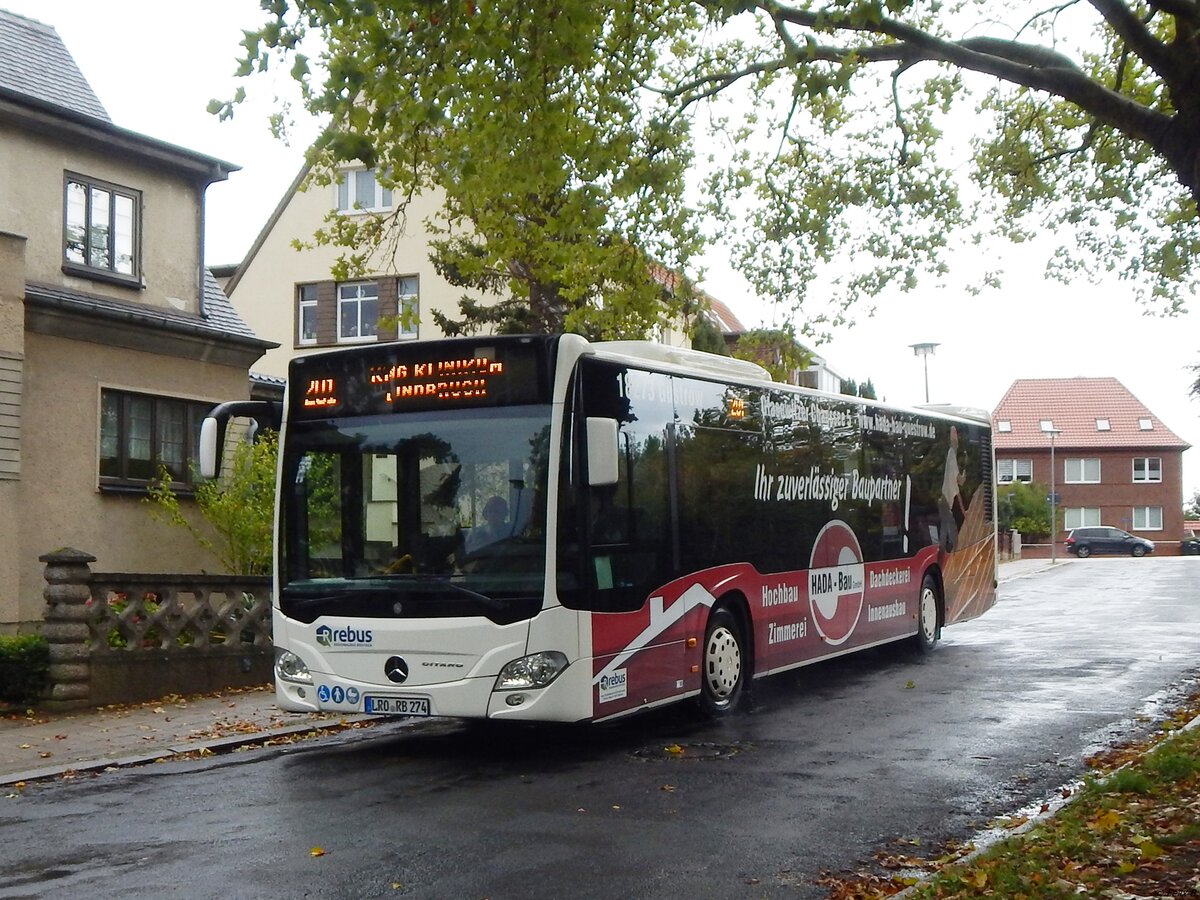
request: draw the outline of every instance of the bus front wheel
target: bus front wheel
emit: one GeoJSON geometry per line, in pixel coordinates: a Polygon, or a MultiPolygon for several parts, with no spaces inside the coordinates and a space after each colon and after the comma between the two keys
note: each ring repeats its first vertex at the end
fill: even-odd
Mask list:
{"type": "Polygon", "coordinates": [[[727,609],[719,609],[711,614],[706,630],[703,651],[701,689],[699,704],[702,711],[709,716],[720,716],[732,712],[737,706],[743,694],[748,670],[748,661],[742,627],[732,612],[727,609]]]}
{"type": "Polygon", "coordinates": [[[939,601],[940,597],[936,578],[927,572],[923,579],[918,600],[918,630],[914,640],[916,648],[923,653],[931,652],[936,645],[939,637],[939,601]]]}

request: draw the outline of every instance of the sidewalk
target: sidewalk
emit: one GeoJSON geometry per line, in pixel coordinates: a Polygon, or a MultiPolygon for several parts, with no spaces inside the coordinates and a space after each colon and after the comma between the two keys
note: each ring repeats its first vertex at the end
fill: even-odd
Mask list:
{"type": "Polygon", "coordinates": [[[108,707],[65,713],[51,713],[35,710],[25,714],[13,711],[0,718],[0,786],[123,766],[140,765],[186,754],[209,755],[253,743],[284,743],[315,731],[359,727],[375,717],[365,715],[286,713],[276,708],[273,688],[233,690],[219,695],[168,698],[141,704],[108,707]]]}
{"type": "Polygon", "coordinates": [[[1020,559],[1000,562],[998,566],[998,580],[1001,584],[1014,579],[1049,571],[1072,563],[1076,561],[1075,557],[1065,554],[1055,560],[1047,559],[1020,559]]]}
{"type": "MultiPolygon", "coordinates": [[[[56,714],[35,711],[30,715],[11,713],[0,718],[0,786],[116,767],[144,764],[180,755],[224,752],[250,743],[285,742],[310,732],[362,726],[375,717],[363,715],[286,713],[276,709],[273,690],[266,687],[198,697],[172,697],[148,703],[56,714]]],[[[1004,582],[1050,570],[1074,560],[1033,559],[1000,563],[999,580],[1004,582]]]]}

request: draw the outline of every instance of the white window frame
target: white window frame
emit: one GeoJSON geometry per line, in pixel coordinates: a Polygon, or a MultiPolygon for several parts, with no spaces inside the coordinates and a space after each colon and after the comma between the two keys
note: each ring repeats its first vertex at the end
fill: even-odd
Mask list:
{"type": "Polygon", "coordinates": [[[1153,430],[1153,421],[1149,418],[1139,418],[1138,422],[1140,431],[1149,431],[1153,430]]]}
{"type": "Polygon", "coordinates": [[[1096,430],[1099,432],[1106,432],[1111,430],[1111,424],[1109,418],[1098,418],[1095,420],[1096,424],[1096,430]]]}
{"type": "Polygon", "coordinates": [[[1101,461],[1097,458],[1068,458],[1063,460],[1063,482],[1067,484],[1093,484],[1101,482],[1101,461]],[[1089,477],[1089,464],[1094,464],[1094,477],[1089,477]],[[1077,470],[1073,474],[1072,467],[1077,470]]]}
{"type": "Polygon", "coordinates": [[[348,214],[386,211],[392,209],[392,191],[381,186],[375,176],[375,170],[368,168],[342,170],[335,185],[335,209],[342,214],[348,214]]]}
{"type": "Polygon", "coordinates": [[[1161,531],[1163,527],[1162,507],[1148,507],[1133,507],[1132,512],[1132,531],[1161,531]]]}
{"type": "Polygon", "coordinates": [[[397,295],[397,314],[396,331],[398,340],[416,340],[419,335],[419,279],[415,276],[398,278],[396,283],[397,295]]]}
{"type": "Polygon", "coordinates": [[[1137,457],[1132,459],[1132,482],[1137,483],[1162,483],[1162,470],[1161,457],[1137,457]]]}
{"type": "Polygon", "coordinates": [[[371,281],[338,283],[337,288],[338,306],[337,310],[338,332],[338,343],[363,343],[377,340],[379,312],[379,296],[378,283],[371,281]],[[353,328],[350,334],[345,326],[347,310],[354,308],[353,317],[353,328]],[[367,310],[373,310],[373,314],[363,314],[367,310]]]}
{"type": "Polygon", "coordinates": [[[1008,433],[1012,431],[1011,420],[997,420],[997,432],[1008,433]]]}
{"type": "Polygon", "coordinates": [[[1069,530],[1084,527],[1097,527],[1102,525],[1100,508],[1092,508],[1081,507],[1077,508],[1064,508],[1064,529],[1069,530]]]}
{"type": "Polygon", "coordinates": [[[318,305],[316,284],[301,284],[296,287],[297,293],[296,341],[297,346],[312,346],[318,344],[317,327],[317,313],[318,305]],[[305,331],[306,318],[311,315],[311,337],[306,336],[305,331]]]}
{"type": "Polygon", "coordinates": [[[997,479],[997,484],[1007,484],[1015,482],[1031,483],[1033,479],[1032,466],[1032,459],[997,459],[996,463],[997,479]]]}

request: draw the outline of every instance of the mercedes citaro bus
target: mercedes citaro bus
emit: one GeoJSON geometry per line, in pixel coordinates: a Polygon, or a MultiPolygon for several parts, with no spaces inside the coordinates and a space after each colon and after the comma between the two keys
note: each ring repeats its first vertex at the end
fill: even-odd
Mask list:
{"type": "Polygon", "coordinates": [[[991,436],[987,419],[893,406],[775,383],[754,363],[646,342],[590,343],[576,335],[491,337],[373,344],[292,359],[283,406],[244,401],[217,407],[202,428],[202,469],[216,473],[228,420],[248,416],[281,429],[276,517],[273,608],[277,700],[284,709],[568,722],[609,719],[688,698],[711,716],[735,710],[753,679],[897,640],[931,650],[944,626],[979,615],[996,600],[991,436]]]}

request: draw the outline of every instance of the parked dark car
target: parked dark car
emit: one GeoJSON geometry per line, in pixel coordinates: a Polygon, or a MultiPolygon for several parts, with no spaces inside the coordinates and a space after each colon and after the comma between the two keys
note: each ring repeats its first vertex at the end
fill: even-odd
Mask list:
{"type": "Polygon", "coordinates": [[[1185,533],[1185,537],[1181,540],[1181,554],[1186,555],[1200,555],[1200,539],[1193,530],[1188,529],[1185,533]]]}
{"type": "Polygon", "coordinates": [[[1108,526],[1074,528],[1066,538],[1066,550],[1080,558],[1085,558],[1094,554],[1119,554],[1140,557],[1153,552],[1156,546],[1152,541],[1136,536],[1117,528],[1108,526]]]}

